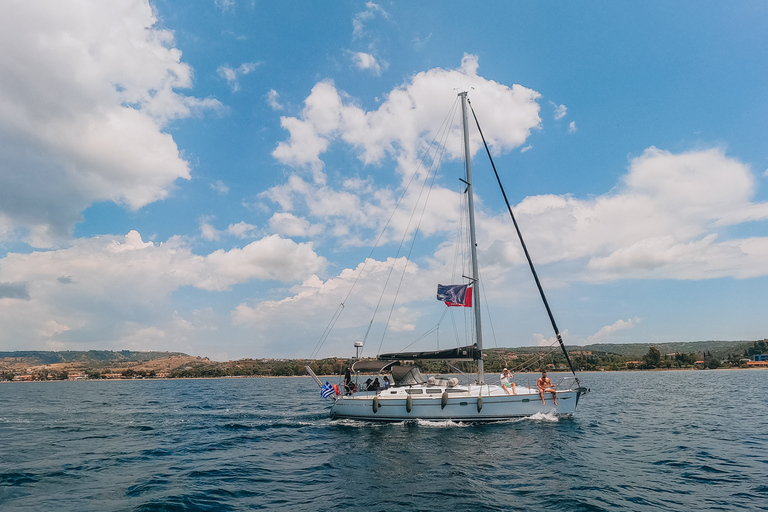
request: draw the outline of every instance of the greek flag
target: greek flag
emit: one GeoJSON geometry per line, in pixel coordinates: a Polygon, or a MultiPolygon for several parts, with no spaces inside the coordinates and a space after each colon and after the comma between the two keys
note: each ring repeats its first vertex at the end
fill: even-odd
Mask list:
{"type": "Polygon", "coordinates": [[[321,388],[321,397],[324,399],[329,397],[333,395],[334,394],[334,390],[332,386],[327,382],[321,388]]]}

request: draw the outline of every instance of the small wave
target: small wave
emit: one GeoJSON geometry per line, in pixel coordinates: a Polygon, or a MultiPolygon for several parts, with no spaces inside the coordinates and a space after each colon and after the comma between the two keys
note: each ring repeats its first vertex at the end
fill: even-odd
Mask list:
{"type": "Polygon", "coordinates": [[[0,473],[0,486],[21,486],[38,482],[40,478],[32,473],[14,472],[8,473],[0,473]]]}
{"type": "Polygon", "coordinates": [[[197,495],[190,495],[170,496],[162,500],[154,500],[143,504],[136,508],[136,512],[151,512],[184,511],[190,510],[201,511],[207,510],[216,511],[221,511],[236,510],[231,506],[204,494],[197,495]]]}
{"type": "Polygon", "coordinates": [[[230,430],[250,430],[255,428],[254,426],[244,425],[246,424],[237,423],[231,422],[233,423],[229,423],[225,424],[223,428],[230,430]]]}
{"type": "Polygon", "coordinates": [[[166,449],[158,448],[146,450],[142,452],[141,457],[144,460],[155,458],[165,457],[169,456],[174,453],[166,449]]]}

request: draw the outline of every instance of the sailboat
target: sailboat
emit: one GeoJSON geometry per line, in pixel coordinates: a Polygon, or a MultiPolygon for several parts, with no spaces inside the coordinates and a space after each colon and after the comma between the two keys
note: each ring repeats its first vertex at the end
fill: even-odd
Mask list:
{"type": "Polygon", "coordinates": [[[308,365],[307,370],[321,388],[321,394],[334,400],[329,413],[332,418],[382,422],[395,422],[416,420],[466,422],[491,422],[543,414],[571,417],[575,412],[581,396],[590,391],[580,384],[558,329],[494,165],[484,137],[483,141],[526,256],[558,341],[573,375],[563,379],[554,386],[556,393],[547,392],[542,396],[539,387],[516,386],[511,394],[495,376],[487,383],[484,367],[476,235],[469,138],[468,111],[468,92],[460,92],[466,177],[462,180],[466,186],[471,256],[470,285],[462,287],[444,286],[438,289],[438,298],[450,305],[465,305],[471,299],[474,317],[474,344],[446,350],[389,353],[379,354],[375,360],[358,360],[351,367],[355,373],[374,373],[392,375],[392,385],[384,388],[354,391],[343,385],[334,388],[320,380],[308,365]],[[471,382],[461,384],[456,377],[435,378],[423,376],[417,366],[405,363],[416,360],[473,361],[477,364],[477,375],[471,382]]]}

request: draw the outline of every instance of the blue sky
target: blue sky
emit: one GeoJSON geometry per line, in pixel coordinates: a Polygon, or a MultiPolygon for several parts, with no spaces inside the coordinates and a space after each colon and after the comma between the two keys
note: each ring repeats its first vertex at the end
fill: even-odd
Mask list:
{"type": "MultiPolygon", "coordinates": [[[[765,142],[768,131],[768,6],[763,2],[482,2],[268,2],[235,0],[74,2],[11,2],[0,25],[0,350],[122,349],[179,351],[220,360],[244,357],[308,357],[316,344],[415,167],[418,148],[435,132],[460,89],[468,88],[544,284],[567,344],[762,339],[768,334],[768,153],[765,142]]],[[[549,344],[552,334],[485,162],[475,168],[481,266],[493,327],[486,327],[486,347],[549,344]]],[[[434,193],[443,203],[425,211],[423,240],[405,274],[413,288],[396,302],[384,351],[401,349],[435,325],[443,311],[433,297],[436,282],[445,283],[457,204],[457,155],[452,153],[438,175],[434,193]]],[[[366,308],[377,294],[372,284],[346,312],[316,355],[353,355],[352,343],[364,336],[371,314],[366,308]]],[[[385,274],[404,225],[395,223],[365,269],[372,283],[385,274]]],[[[452,346],[454,335],[448,321],[440,326],[439,344],[452,346]]],[[[375,356],[381,341],[372,334],[363,353],[375,356]]],[[[437,340],[429,335],[412,347],[431,349],[437,340]]]]}

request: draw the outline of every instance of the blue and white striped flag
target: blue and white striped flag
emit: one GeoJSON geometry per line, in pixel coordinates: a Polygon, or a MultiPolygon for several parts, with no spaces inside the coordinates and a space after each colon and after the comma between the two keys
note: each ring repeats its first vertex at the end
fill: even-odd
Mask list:
{"type": "Polygon", "coordinates": [[[333,395],[334,394],[334,390],[332,386],[327,382],[321,388],[321,397],[324,399],[329,397],[333,395]]]}

